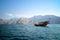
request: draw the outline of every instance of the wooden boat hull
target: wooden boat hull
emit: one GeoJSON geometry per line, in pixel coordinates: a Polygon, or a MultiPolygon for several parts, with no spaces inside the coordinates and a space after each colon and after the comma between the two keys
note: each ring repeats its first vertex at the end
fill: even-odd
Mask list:
{"type": "Polygon", "coordinates": [[[36,24],[34,25],[37,26],[47,26],[45,25],[41,24],[43,25],[39,24],[40,25],[36,24]]]}
{"type": "Polygon", "coordinates": [[[47,26],[48,22],[49,21],[44,21],[46,22],[41,22],[37,24],[33,24],[36,26],[47,26]]]}

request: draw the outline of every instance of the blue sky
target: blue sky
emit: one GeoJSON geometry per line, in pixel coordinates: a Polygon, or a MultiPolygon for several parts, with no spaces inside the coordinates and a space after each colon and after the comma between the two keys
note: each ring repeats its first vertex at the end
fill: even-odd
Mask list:
{"type": "Polygon", "coordinates": [[[21,17],[27,17],[27,18],[37,15],[55,15],[60,16],[60,0],[0,0],[0,18],[9,18],[18,17],[16,18],[21,17]]]}

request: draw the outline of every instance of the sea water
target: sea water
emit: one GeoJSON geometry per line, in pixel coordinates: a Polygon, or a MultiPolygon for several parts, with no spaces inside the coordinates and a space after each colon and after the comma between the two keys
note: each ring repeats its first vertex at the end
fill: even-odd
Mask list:
{"type": "Polygon", "coordinates": [[[44,27],[40,26],[36,26],[33,24],[23,25],[25,24],[0,24],[0,40],[60,40],[60,24],[48,24],[48,25],[44,27]]]}

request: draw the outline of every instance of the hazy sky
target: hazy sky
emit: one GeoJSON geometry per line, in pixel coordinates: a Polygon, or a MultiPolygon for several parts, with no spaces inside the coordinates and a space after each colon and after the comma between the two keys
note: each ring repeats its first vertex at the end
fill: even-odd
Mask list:
{"type": "Polygon", "coordinates": [[[60,0],[0,0],[0,18],[7,18],[20,17],[29,17],[37,15],[55,15],[60,16],[60,0]]]}

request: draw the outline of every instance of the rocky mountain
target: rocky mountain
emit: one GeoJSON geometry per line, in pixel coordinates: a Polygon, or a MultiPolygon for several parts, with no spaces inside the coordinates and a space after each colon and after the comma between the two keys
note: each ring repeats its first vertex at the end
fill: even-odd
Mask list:
{"type": "Polygon", "coordinates": [[[28,22],[29,22],[27,18],[12,18],[14,19],[10,19],[8,22],[8,24],[28,24],[28,22]]]}
{"type": "Polygon", "coordinates": [[[52,15],[48,15],[42,16],[38,15],[40,16],[35,16],[31,18],[30,19],[31,22],[38,22],[49,21],[50,24],[60,24],[60,17],[52,15]]]}
{"type": "Polygon", "coordinates": [[[2,19],[0,19],[0,24],[5,24],[6,22],[2,19]]]}
{"type": "Polygon", "coordinates": [[[49,21],[50,24],[60,24],[60,17],[52,15],[47,15],[43,16],[39,15],[38,16],[34,16],[30,18],[13,18],[9,20],[6,20],[0,19],[0,24],[25,24],[34,23],[46,21],[49,21]]]}

